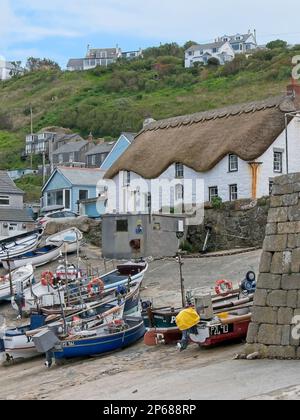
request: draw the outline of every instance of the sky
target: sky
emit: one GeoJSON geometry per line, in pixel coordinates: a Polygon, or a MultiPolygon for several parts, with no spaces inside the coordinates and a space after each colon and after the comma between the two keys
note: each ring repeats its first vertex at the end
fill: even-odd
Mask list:
{"type": "Polygon", "coordinates": [[[212,41],[217,37],[225,34],[246,33],[250,30],[256,29],[259,44],[264,44],[271,40],[280,38],[292,43],[300,43],[300,28],[298,22],[300,11],[300,0],[286,0],[282,2],[271,0],[252,0],[246,3],[238,0],[164,0],[0,0],[0,54],[8,60],[25,60],[30,56],[52,58],[64,68],[69,58],[80,58],[86,55],[87,45],[97,48],[113,47],[118,45],[125,51],[145,48],[167,42],[176,42],[183,44],[190,39],[199,43],[212,41]]]}

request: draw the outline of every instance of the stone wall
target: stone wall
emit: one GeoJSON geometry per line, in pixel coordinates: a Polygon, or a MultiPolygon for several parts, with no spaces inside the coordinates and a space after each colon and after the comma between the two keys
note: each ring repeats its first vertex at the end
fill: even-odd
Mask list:
{"type": "Polygon", "coordinates": [[[54,220],[47,223],[45,230],[45,235],[52,235],[62,231],[69,228],[75,227],[79,229],[84,235],[84,239],[88,242],[96,246],[102,247],[102,225],[101,221],[94,220],[83,216],[84,217],[79,217],[75,219],[69,220],[54,220]]]}
{"type": "Polygon", "coordinates": [[[254,305],[252,319],[248,333],[246,350],[247,354],[258,352],[261,357],[289,359],[290,358],[300,358],[299,340],[291,335],[294,329],[293,320],[294,316],[300,315],[300,192],[300,173],[276,178],[271,199],[266,235],[264,242],[257,288],[254,300],[254,305]]]}
{"type": "Polygon", "coordinates": [[[211,236],[208,243],[208,250],[212,251],[227,250],[237,248],[258,247],[262,247],[264,239],[270,202],[270,198],[263,198],[253,202],[246,200],[234,202],[223,203],[221,209],[215,209],[206,205],[205,214],[205,219],[203,224],[199,226],[190,226],[187,235],[187,240],[194,252],[198,252],[202,250],[206,235],[205,225],[210,224],[213,228],[211,236]]]}

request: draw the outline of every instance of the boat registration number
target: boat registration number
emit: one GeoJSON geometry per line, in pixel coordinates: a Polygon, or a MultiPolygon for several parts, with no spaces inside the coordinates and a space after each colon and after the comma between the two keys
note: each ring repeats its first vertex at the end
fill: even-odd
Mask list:
{"type": "Polygon", "coordinates": [[[210,336],[218,336],[220,335],[232,333],[234,330],[234,325],[232,324],[226,325],[218,325],[210,327],[210,336]]]}

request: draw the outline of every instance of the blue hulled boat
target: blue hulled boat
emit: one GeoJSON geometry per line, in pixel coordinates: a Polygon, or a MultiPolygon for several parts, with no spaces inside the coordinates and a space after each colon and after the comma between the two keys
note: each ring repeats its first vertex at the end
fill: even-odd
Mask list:
{"type": "Polygon", "coordinates": [[[58,360],[89,356],[93,356],[115,351],[129,346],[135,343],[143,337],[145,333],[145,328],[143,320],[141,318],[131,317],[127,317],[115,324],[100,328],[94,331],[90,330],[86,332],[87,336],[78,338],[74,337],[68,338],[60,341],[53,350],[54,359],[58,360]]]}

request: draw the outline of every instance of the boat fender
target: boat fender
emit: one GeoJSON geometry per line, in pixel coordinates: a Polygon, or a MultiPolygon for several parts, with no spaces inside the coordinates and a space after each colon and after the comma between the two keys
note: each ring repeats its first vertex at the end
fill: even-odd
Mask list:
{"type": "Polygon", "coordinates": [[[233,283],[230,281],[226,280],[222,279],[224,280],[218,280],[216,283],[215,290],[217,295],[221,295],[226,294],[232,291],[233,289],[233,283]]]}
{"type": "Polygon", "coordinates": [[[47,286],[49,285],[53,286],[54,282],[54,274],[52,272],[48,271],[47,272],[43,272],[41,278],[41,283],[43,286],[47,286]]]}
{"type": "Polygon", "coordinates": [[[104,291],[105,286],[103,280],[99,278],[94,278],[94,279],[90,281],[87,287],[88,291],[88,293],[91,297],[97,294],[102,295],[104,291]]]}

